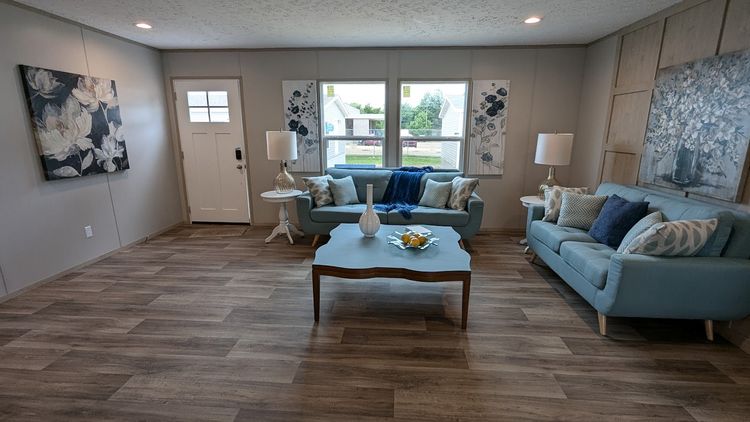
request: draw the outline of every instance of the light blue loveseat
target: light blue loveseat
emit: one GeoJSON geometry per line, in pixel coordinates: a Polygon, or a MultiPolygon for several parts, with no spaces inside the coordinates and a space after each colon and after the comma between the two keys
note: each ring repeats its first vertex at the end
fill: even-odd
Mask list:
{"type": "MultiPolygon", "coordinates": [[[[317,208],[311,195],[308,191],[295,199],[299,223],[306,234],[320,235],[327,235],[330,231],[341,223],[357,223],[366,206],[366,184],[373,184],[373,203],[381,202],[392,173],[392,169],[355,169],[329,168],[324,172],[336,179],[352,176],[360,203],[342,206],[328,205],[317,208]]],[[[375,210],[382,224],[400,225],[421,224],[445,226],[451,226],[460,234],[462,239],[469,239],[479,231],[483,214],[484,201],[475,193],[468,200],[466,210],[440,209],[418,206],[412,213],[412,218],[408,220],[396,211],[386,212],[375,210]]],[[[423,193],[428,178],[441,183],[450,181],[457,176],[463,176],[463,173],[453,170],[436,170],[424,175],[421,180],[420,197],[423,193]]]]}
{"type": "Polygon", "coordinates": [[[660,210],[667,220],[719,218],[719,226],[700,255],[716,256],[663,257],[616,253],[614,249],[597,242],[583,230],[558,226],[553,223],[543,222],[544,207],[540,205],[529,207],[527,223],[527,239],[532,251],[598,311],[600,333],[606,336],[606,316],[690,319],[704,320],[707,337],[713,339],[713,320],[733,320],[745,318],[750,312],[750,215],[719,206],[667,194],[647,188],[604,183],[595,192],[601,196],[616,194],[630,201],[649,201],[649,211],[660,210]]]}

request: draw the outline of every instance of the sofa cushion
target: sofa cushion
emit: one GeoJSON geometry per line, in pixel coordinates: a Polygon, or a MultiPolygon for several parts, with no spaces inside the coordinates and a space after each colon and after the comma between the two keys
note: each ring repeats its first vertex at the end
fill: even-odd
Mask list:
{"type": "Polygon", "coordinates": [[[422,177],[420,182],[420,186],[419,197],[422,196],[426,187],[427,180],[432,180],[436,182],[450,182],[456,177],[463,177],[464,174],[462,172],[452,171],[438,171],[440,170],[429,173],[425,173],[422,177]]]}
{"type": "Polygon", "coordinates": [[[614,249],[603,244],[598,243],[578,242],[564,242],[560,248],[560,255],[564,261],[585,278],[590,283],[599,289],[603,289],[605,285],[609,268],[610,260],[611,255],[615,253],[614,249]]]}
{"type": "Polygon", "coordinates": [[[424,192],[419,201],[419,205],[422,206],[443,209],[445,208],[451,193],[452,187],[452,182],[436,182],[432,180],[428,180],[424,192]]]}
{"type": "Polygon", "coordinates": [[[339,179],[329,179],[328,183],[336,206],[340,206],[360,203],[353,180],[351,176],[349,176],[339,179]]]}
{"type": "Polygon", "coordinates": [[[321,207],[333,203],[334,199],[330,189],[328,181],[333,178],[329,175],[323,175],[325,176],[309,177],[304,177],[303,181],[314,200],[315,207],[321,207]]]}
{"type": "Polygon", "coordinates": [[[704,246],[715,230],[718,224],[717,218],[707,220],[682,220],[655,224],[633,240],[624,250],[623,254],[638,254],[660,256],[695,256],[704,246]]]}
{"type": "Polygon", "coordinates": [[[366,184],[373,184],[373,200],[375,203],[382,202],[383,196],[392,173],[392,170],[380,169],[357,169],[327,168],[325,174],[330,174],[333,178],[338,179],[343,178],[348,176],[352,176],[355,186],[359,202],[366,203],[367,193],[366,184]]]}
{"type": "Polygon", "coordinates": [[[603,196],[580,194],[569,192],[563,192],[561,206],[557,224],[561,226],[573,227],[586,230],[589,230],[598,216],[603,206],[607,199],[607,196],[603,196]]]}
{"type": "Polygon", "coordinates": [[[581,194],[588,194],[588,187],[574,188],[556,186],[544,188],[544,202],[545,212],[542,221],[556,222],[559,216],[561,204],[562,204],[562,192],[569,192],[581,194]]]}
{"type": "Polygon", "coordinates": [[[663,221],[662,213],[660,211],[656,211],[649,214],[637,222],[626,234],[622,240],[617,250],[618,253],[623,253],[627,246],[637,237],[654,225],[663,221]]]}
{"type": "Polygon", "coordinates": [[[665,221],[690,220],[702,220],[715,218],[718,220],[718,224],[714,232],[708,240],[703,248],[698,252],[697,256],[711,256],[715,257],[720,256],[730,236],[735,219],[735,217],[730,211],[714,206],[707,204],[702,204],[694,200],[652,194],[646,197],[646,201],[650,202],[650,207],[663,213],[665,221]]]}
{"type": "MultiPolygon", "coordinates": [[[[349,204],[351,205],[337,206],[331,205],[314,208],[310,211],[310,217],[312,221],[323,223],[358,223],[360,217],[366,209],[366,204],[349,204]]],[[[387,220],[387,213],[375,210],[382,224],[385,224],[387,220]]]]}
{"type": "Polygon", "coordinates": [[[558,254],[560,250],[560,245],[564,242],[573,241],[591,243],[597,243],[586,231],[575,228],[558,226],[554,223],[539,221],[533,221],[530,227],[530,232],[528,235],[532,236],[558,254]]]}
{"type": "Polygon", "coordinates": [[[637,186],[622,185],[611,183],[605,183],[600,184],[595,193],[597,195],[605,195],[609,196],[616,195],[629,201],[634,202],[642,202],[646,196],[653,193],[653,191],[637,186]]]}
{"type": "Polygon", "coordinates": [[[405,219],[398,211],[390,211],[388,214],[388,224],[401,224],[405,225],[418,224],[427,224],[443,226],[465,226],[469,220],[469,213],[463,210],[439,209],[420,206],[411,211],[412,219],[405,219]]]}
{"type": "Polygon", "coordinates": [[[624,237],[633,226],[646,216],[648,209],[648,202],[633,202],[625,199],[616,194],[614,194],[607,199],[598,216],[590,228],[589,233],[596,240],[611,247],[617,247],[621,244],[624,237]]]}

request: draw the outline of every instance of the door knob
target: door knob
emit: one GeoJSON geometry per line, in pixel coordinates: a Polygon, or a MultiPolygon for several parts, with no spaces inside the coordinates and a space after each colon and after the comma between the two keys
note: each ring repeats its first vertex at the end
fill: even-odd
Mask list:
{"type": "Polygon", "coordinates": [[[243,165],[241,164],[237,164],[236,168],[239,170],[242,170],[243,169],[243,165]]]}

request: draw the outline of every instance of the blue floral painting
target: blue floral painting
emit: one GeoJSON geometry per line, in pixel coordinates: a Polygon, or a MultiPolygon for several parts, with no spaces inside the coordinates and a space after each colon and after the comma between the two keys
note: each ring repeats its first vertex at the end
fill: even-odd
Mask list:
{"type": "Polygon", "coordinates": [[[745,176],[747,155],[750,138],[750,49],[739,52],[711,57],[664,69],[658,73],[652,100],[640,172],[640,181],[647,183],[729,201],[738,201],[741,195],[740,188],[745,176]]]}
{"type": "Polygon", "coordinates": [[[468,174],[475,175],[502,175],[503,171],[505,144],[507,125],[507,119],[509,103],[509,88],[510,82],[506,80],[474,80],[471,116],[471,127],[468,153],[469,157],[468,166],[468,174]]]}
{"type": "Polygon", "coordinates": [[[38,148],[45,179],[51,180],[80,177],[102,173],[109,173],[130,168],[123,133],[115,82],[111,80],[29,66],[20,65],[20,71],[32,124],[32,129],[38,148]]]}
{"type": "Polygon", "coordinates": [[[282,92],[284,100],[284,130],[297,132],[298,154],[298,159],[293,161],[289,164],[290,170],[301,172],[316,172],[320,170],[318,107],[316,81],[308,80],[291,80],[282,82],[282,92]]]}

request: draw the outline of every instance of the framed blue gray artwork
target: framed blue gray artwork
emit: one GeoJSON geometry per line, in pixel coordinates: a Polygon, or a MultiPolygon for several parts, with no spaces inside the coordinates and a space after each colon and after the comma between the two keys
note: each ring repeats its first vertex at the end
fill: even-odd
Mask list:
{"type": "Polygon", "coordinates": [[[657,185],[729,201],[741,200],[741,187],[746,179],[748,147],[750,140],[750,49],[739,52],[715,56],[660,70],[657,76],[651,106],[639,176],[641,182],[657,185]]]}
{"type": "Polygon", "coordinates": [[[109,173],[130,168],[124,137],[115,82],[111,80],[29,66],[21,65],[20,70],[33,129],[46,180],[50,180],[79,177],[102,173],[109,173]]]}

